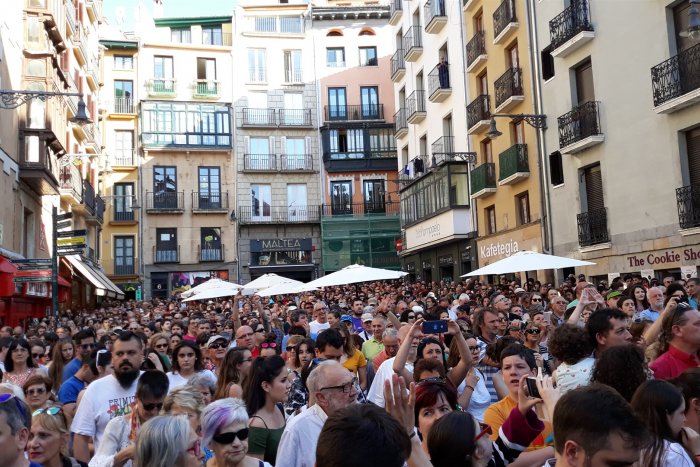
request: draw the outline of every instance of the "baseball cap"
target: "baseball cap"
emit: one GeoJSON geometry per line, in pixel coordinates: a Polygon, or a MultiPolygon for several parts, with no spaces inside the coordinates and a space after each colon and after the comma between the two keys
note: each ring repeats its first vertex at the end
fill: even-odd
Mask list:
{"type": "Polygon", "coordinates": [[[516,293],[517,294],[526,292],[525,289],[518,287],[519,288],[515,288],[514,293],[516,293]]]}
{"type": "Polygon", "coordinates": [[[431,298],[436,298],[435,294],[433,293],[435,292],[429,292],[426,297],[426,298],[430,297],[431,298]]]}
{"type": "Polygon", "coordinates": [[[347,315],[342,315],[340,319],[341,321],[346,322],[352,322],[352,320],[351,316],[347,315]]]}
{"type": "Polygon", "coordinates": [[[363,313],[366,314],[372,314],[374,311],[374,307],[370,305],[363,307],[363,313]]]}
{"type": "Polygon", "coordinates": [[[368,321],[372,321],[374,317],[371,313],[364,313],[363,315],[362,313],[361,319],[363,323],[368,321]]]}
{"type": "Polygon", "coordinates": [[[214,335],[208,339],[206,346],[208,347],[212,344],[217,341],[222,340],[228,343],[229,339],[221,335],[214,335]]]}
{"type": "Polygon", "coordinates": [[[621,296],[623,295],[621,292],[617,291],[612,291],[607,294],[606,299],[614,298],[615,297],[621,296]]]}
{"type": "Polygon", "coordinates": [[[373,297],[368,299],[368,305],[374,305],[376,306],[378,302],[376,298],[373,297]]]}

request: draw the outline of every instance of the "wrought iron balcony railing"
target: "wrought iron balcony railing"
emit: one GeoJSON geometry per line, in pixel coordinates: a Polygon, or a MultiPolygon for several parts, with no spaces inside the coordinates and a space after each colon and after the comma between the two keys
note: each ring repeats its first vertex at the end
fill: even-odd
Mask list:
{"type": "Polygon", "coordinates": [[[469,41],[466,46],[467,66],[469,66],[480,56],[486,54],[485,43],[485,35],[484,31],[478,31],[469,41]]]}
{"type": "Polygon", "coordinates": [[[253,207],[249,206],[245,207],[239,207],[239,222],[243,224],[273,224],[296,223],[318,223],[320,220],[320,206],[316,205],[302,206],[272,206],[263,203],[263,206],[253,207]]]}
{"type": "Polygon", "coordinates": [[[95,208],[94,213],[96,220],[100,223],[102,223],[104,219],[105,203],[104,199],[100,196],[96,194],[95,201],[95,208]]]}
{"type": "Polygon", "coordinates": [[[428,0],[424,5],[424,20],[427,28],[433,20],[437,18],[446,17],[445,0],[428,0]]]}
{"type": "Polygon", "coordinates": [[[244,156],[244,170],[249,171],[255,171],[276,172],[277,170],[276,154],[252,154],[246,153],[244,156]]]}
{"type": "Polygon", "coordinates": [[[83,199],[83,185],[80,171],[74,164],[69,164],[62,167],[60,173],[59,183],[61,194],[66,194],[72,196],[76,203],[82,203],[83,199]]]}
{"type": "Polygon", "coordinates": [[[196,191],[192,191],[192,209],[196,211],[211,211],[228,210],[229,206],[228,199],[228,192],[196,191]]]}
{"type": "Polygon", "coordinates": [[[147,81],[147,90],[150,96],[154,96],[171,97],[176,94],[176,79],[172,78],[154,78],[147,81]]]}
{"type": "Polygon", "coordinates": [[[153,247],[153,253],[154,263],[180,263],[180,246],[174,247],[176,248],[163,246],[159,247],[157,245],[153,247]]]}
{"type": "Polygon", "coordinates": [[[268,108],[252,108],[246,107],[242,109],[242,125],[249,126],[277,126],[276,109],[268,108]]]}
{"type": "Polygon", "coordinates": [[[395,113],[394,117],[395,127],[395,132],[399,132],[403,130],[408,130],[407,117],[407,108],[401,108],[395,113]]]}
{"type": "Polygon", "coordinates": [[[485,189],[491,188],[496,189],[496,172],[494,163],[484,163],[471,170],[471,183],[472,193],[477,193],[485,189]]]}
{"type": "Polygon", "coordinates": [[[467,107],[467,128],[471,128],[481,121],[489,120],[491,118],[489,94],[482,94],[474,99],[467,107]]]}
{"type": "Polygon", "coordinates": [[[132,207],[136,204],[136,197],[132,195],[119,195],[113,196],[112,209],[112,220],[118,222],[131,222],[136,219],[135,212],[132,207]]]}
{"type": "Polygon", "coordinates": [[[606,208],[602,208],[578,214],[577,216],[578,232],[579,245],[585,247],[608,242],[609,238],[607,222],[607,212],[606,208]]]}
{"type": "Polygon", "coordinates": [[[287,126],[291,127],[300,126],[312,126],[311,109],[283,109],[278,109],[279,118],[278,122],[280,126],[287,126]]]}
{"type": "Polygon", "coordinates": [[[152,211],[179,211],[184,210],[184,191],[174,192],[158,191],[160,192],[147,192],[147,202],[146,209],[152,211]]]}
{"type": "Polygon", "coordinates": [[[309,171],[313,170],[313,155],[309,154],[284,154],[280,156],[280,171],[309,171]]]}
{"type": "Polygon", "coordinates": [[[651,70],[653,96],[654,102],[654,106],[659,106],[671,100],[682,96],[690,92],[700,88],[700,44],[696,44],[673,57],[655,66],[651,70]]]}
{"type": "Polygon", "coordinates": [[[211,246],[207,246],[203,247],[199,246],[199,262],[220,262],[224,260],[224,246],[222,243],[221,245],[211,246]]]}
{"type": "Polygon", "coordinates": [[[558,118],[559,137],[560,149],[582,140],[588,137],[602,134],[599,111],[599,102],[595,101],[589,101],[577,106],[569,112],[559,117],[558,118]]]}
{"type": "Polygon", "coordinates": [[[87,180],[83,180],[83,201],[85,206],[89,213],[94,214],[95,212],[95,204],[96,202],[95,195],[96,197],[94,188],[91,183],[87,180]]]}
{"type": "Polygon", "coordinates": [[[395,76],[399,71],[405,71],[405,66],[404,51],[401,47],[392,55],[391,62],[391,77],[395,76]]]}
{"type": "Polygon", "coordinates": [[[422,48],[422,37],[421,30],[420,26],[410,26],[407,30],[403,37],[402,42],[404,52],[407,56],[407,54],[411,53],[411,49],[418,48],[422,48]]]}
{"type": "Polygon", "coordinates": [[[677,204],[680,229],[686,229],[700,227],[700,185],[689,185],[676,189],[677,204]]]}
{"type": "Polygon", "coordinates": [[[436,162],[439,163],[448,160],[445,156],[449,154],[454,154],[454,136],[444,136],[437,139],[431,146],[431,151],[436,162]],[[438,158],[440,159],[438,162],[438,158]]]}
{"type": "Polygon", "coordinates": [[[510,68],[494,82],[495,98],[495,103],[496,109],[510,98],[516,96],[523,96],[523,80],[521,68],[510,68]]]}
{"type": "Polygon", "coordinates": [[[407,117],[409,118],[415,114],[421,112],[426,112],[425,91],[421,89],[422,90],[416,90],[407,97],[406,102],[407,117]]]}
{"type": "Polygon", "coordinates": [[[529,172],[529,166],[527,144],[515,144],[511,147],[499,154],[499,181],[504,180],[518,173],[522,173],[529,172]]]}
{"type": "Polygon", "coordinates": [[[494,31],[494,37],[498,37],[506,28],[511,23],[516,23],[517,20],[514,0],[503,0],[499,6],[495,11],[493,15],[494,31]]]}
{"type": "Polygon", "coordinates": [[[375,201],[370,201],[363,203],[342,203],[342,202],[327,204],[322,206],[322,217],[348,216],[383,215],[398,215],[400,202],[387,202],[380,200],[375,201]]]}
{"type": "Polygon", "coordinates": [[[570,6],[554,18],[549,22],[550,34],[550,44],[552,49],[556,49],[574,37],[582,31],[594,31],[590,18],[590,13],[588,0],[572,0],[570,6]]]}
{"type": "Polygon", "coordinates": [[[117,261],[121,260],[125,264],[117,264],[115,261],[114,268],[114,275],[119,276],[134,275],[135,268],[134,267],[134,257],[117,257],[116,260],[117,261]]]}
{"type": "Polygon", "coordinates": [[[428,75],[429,95],[432,96],[437,90],[446,90],[451,89],[450,82],[449,65],[446,63],[440,63],[434,67],[428,75]]]}
{"type": "Polygon", "coordinates": [[[360,105],[325,105],[325,113],[326,121],[343,121],[366,120],[384,120],[383,108],[383,104],[362,104],[360,105]]]}

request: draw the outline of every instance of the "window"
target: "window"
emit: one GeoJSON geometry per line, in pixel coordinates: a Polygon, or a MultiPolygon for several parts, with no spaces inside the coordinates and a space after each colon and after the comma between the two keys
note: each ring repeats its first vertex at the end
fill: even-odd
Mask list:
{"type": "Polygon", "coordinates": [[[252,220],[270,220],[271,212],[271,185],[251,184],[252,220]]]}
{"type": "Polygon", "coordinates": [[[288,216],[287,220],[292,221],[304,221],[308,219],[307,192],[307,184],[287,184],[287,212],[288,216]]]}
{"type": "Polygon", "coordinates": [[[301,50],[284,50],[284,57],[285,83],[299,83],[303,81],[302,74],[302,59],[301,50]]]}
{"type": "Polygon", "coordinates": [[[530,223],[530,214],[529,197],[528,192],[524,192],[515,196],[516,205],[517,219],[518,225],[522,225],[530,223]]]}
{"type": "Polygon", "coordinates": [[[350,159],[360,159],[364,157],[364,133],[362,129],[331,129],[329,132],[329,142],[330,158],[339,160],[350,159]]]}
{"type": "Polygon", "coordinates": [[[134,221],[134,212],[132,207],[134,202],[134,183],[116,183],[113,188],[114,200],[114,221],[134,221]]]}
{"type": "Polygon", "coordinates": [[[149,146],[193,146],[230,147],[231,143],[230,114],[230,106],[215,104],[199,104],[195,103],[150,101],[142,103],[142,136],[143,144],[149,146]]]}
{"type": "Polygon", "coordinates": [[[485,215],[485,219],[487,234],[496,234],[496,217],[495,206],[491,206],[486,208],[484,212],[485,215]]]}
{"type": "Polygon", "coordinates": [[[114,80],[114,97],[117,99],[126,99],[130,100],[133,96],[133,82],[129,80],[114,80]]]}
{"type": "Polygon", "coordinates": [[[549,154],[549,160],[550,182],[553,185],[560,185],[564,183],[564,176],[562,162],[562,157],[561,152],[557,151],[549,154]]]}
{"type": "Polygon", "coordinates": [[[200,261],[223,261],[223,252],[221,240],[221,229],[217,227],[204,227],[200,229],[200,261]]]}
{"type": "MultiPolygon", "coordinates": [[[[360,31],[359,36],[374,36],[375,34],[373,30],[366,28],[364,28],[364,29],[360,31]]],[[[366,2],[367,4],[371,2],[366,2]]]]}
{"type": "Polygon", "coordinates": [[[342,120],[347,119],[347,113],[346,90],[345,88],[328,88],[328,97],[329,119],[331,120],[335,119],[342,120]]]}
{"type": "Polygon", "coordinates": [[[360,66],[377,66],[378,64],[377,55],[377,51],[376,47],[359,47],[360,66]]]}
{"type": "Polygon", "coordinates": [[[385,193],[384,184],[384,180],[363,180],[363,187],[364,209],[365,213],[381,213],[385,212],[385,206],[384,197],[385,193]]]}
{"type": "Polygon", "coordinates": [[[188,44],[191,43],[191,31],[189,27],[184,28],[171,28],[171,41],[174,43],[184,43],[188,44]]]}
{"type": "Polygon", "coordinates": [[[133,70],[133,56],[127,55],[114,55],[114,69],[119,70],[133,70]]]}
{"type": "Polygon", "coordinates": [[[136,165],[134,159],[134,146],[133,142],[134,134],[132,130],[119,130],[114,132],[115,140],[114,164],[120,166],[129,166],[136,165]]]}
{"type": "Polygon", "coordinates": [[[575,68],[576,88],[576,96],[578,105],[588,102],[596,101],[595,100],[593,81],[592,65],[590,59],[589,59],[575,68]]]}
{"type": "Polygon", "coordinates": [[[220,171],[220,167],[198,167],[198,195],[199,209],[222,209],[222,201],[220,171]]]}
{"type": "Polygon", "coordinates": [[[254,83],[262,83],[266,82],[266,49],[248,49],[248,70],[249,72],[248,81],[254,83]]]}
{"type": "MultiPolygon", "coordinates": [[[[696,128],[685,132],[685,137],[687,160],[687,164],[688,176],[687,180],[689,184],[695,186],[695,187],[700,186],[700,128],[696,128]]],[[[696,209],[700,208],[699,205],[696,209]]]]}
{"type": "Polygon", "coordinates": [[[153,207],[157,209],[178,209],[177,188],[177,182],[176,167],[172,166],[154,166],[153,207]]]}
{"type": "Polygon", "coordinates": [[[36,16],[26,16],[26,25],[25,29],[26,33],[26,39],[25,46],[28,50],[35,51],[44,51],[48,50],[48,36],[44,26],[43,19],[36,16]]]}
{"type": "Polygon", "coordinates": [[[154,59],[153,91],[160,92],[175,92],[175,82],[173,72],[173,57],[167,56],[155,56],[154,59]]]}
{"type": "Polygon", "coordinates": [[[211,81],[216,80],[216,60],[207,58],[197,58],[197,79],[211,81]]]}
{"type": "Polygon", "coordinates": [[[338,48],[327,48],[327,67],[345,67],[345,52],[343,46],[338,48]]]}
{"type": "Polygon", "coordinates": [[[361,94],[362,114],[363,119],[376,119],[380,118],[379,111],[378,87],[360,87],[361,94]]]}
{"type": "Polygon", "coordinates": [[[488,79],[486,71],[485,71],[480,75],[478,77],[478,93],[481,95],[487,95],[488,93],[488,79]]]}
{"type": "Polygon", "coordinates": [[[335,30],[330,30],[326,35],[326,36],[331,37],[338,37],[343,36],[343,33],[341,31],[335,30]]]}
{"type": "Polygon", "coordinates": [[[352,181],[333,181],[330,186],[331,204],[332,214],[348,214],[352,213],[352,181]]]}
{"type": "Polygon", "coordinates": [[[250,137],[248,145],[249,152],[246,156],[246,167],[251,170],[275,170],[276,166],[276,161],[274,155],[270,153],[270,138],[266,137],[250,137]]]}
{"type": "Polygon", "coordinates": [[[550,79],[554,78],[554,57],[552,57],[552,47],[553,46],[549,45],[540,51],[540,57],[542,64],[542,79],[546,81],[550,79]]]}
{"type": "Polygon", "coordinates": [[[506,57],[509,68],[519,68],[519,60],[518,45],[516,41],[509,46],[506,51],[506,57]]]}
{"type": "Polygon", "coordinates": [[[493,163],[492,143],[491,139],[483,139],[480,144],[481,148],[482,162],[487,163],[493,163]]]}
{"type": "Polygon", "coordinates": [[[525,144],[525,139],[524,135],[525,131],[525,125],[523,120],[518,121],[510,123],[511,137],[511,141],[515,144],[525,144]]]}
{"type": "Polygon", "coordinates": [[[216,26],[202,27],[202,43],[205,45],[223,45],[222,29],[221,25],[216,26]]]}
{"type": "Polygon", "coordinates": [[[155,263],[174,262],[179,262],[178,253],[177,228],[156,228],[156,254],[155,263]]]}
{"type": "Polygon", "coordinates": [[[134,252],[135,240],[133,236],[114,236],[114,275],[130,275],[134,274],[134,252]]]}
{"type": "Polygon", "coordinates": [[[287,137],[283,144],[283,148],[285,152],[284,157],[286,162],[282,169],[293,170],[308,169],[305,159],[306,143],[306,139],[302,137],[287,137]]]}
{"type": "Polygon", "coordinates": [[[603,210],[605,207],[602,177],[602,175],[600,164],[596,164],[582,169],[585,195],[582,200],[587,204],[582,207],[582,211],[590,212],[603,210]]]}

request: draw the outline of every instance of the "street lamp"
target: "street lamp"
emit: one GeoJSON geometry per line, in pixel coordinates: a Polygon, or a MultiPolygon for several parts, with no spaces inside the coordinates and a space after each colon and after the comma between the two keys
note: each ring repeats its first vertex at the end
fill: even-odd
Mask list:
{"type": "Polygon", "coordinates": [[[688,28],[684,30],[679,33],[680,37],[689,38],[693,40],[700,40],[700,10],[697,5],[700,5],[700,0],[689,0],[690,6],[689,13],[689,17],[688,28]]]}
{"type": "Polygon", "coordinates": [[[489,131],[487,133],[487,137],[492,140],[502,135],[502,133],[497,129],[495,117],[504,117],[511,118],[511,120],[515,122],[524,121],[534,128],[541,129],[546,128],[546,115],[540,114],[491,114],[490,127],[489,131]]]}
{"type": "Polygon", "coordinates": [[[38,99],[44,101],[47,99],[58,96],[75,96],[79,97],[76,115],[68,120],[81,126],[93,123],[91,119],[87,116],[86,109],[86,105],[83,99],[83,93],[63,93],[57,92],[35,91],[7,90],[0,90],[0,108],[5,109],[14,109],[34,99],[38,99]]]}

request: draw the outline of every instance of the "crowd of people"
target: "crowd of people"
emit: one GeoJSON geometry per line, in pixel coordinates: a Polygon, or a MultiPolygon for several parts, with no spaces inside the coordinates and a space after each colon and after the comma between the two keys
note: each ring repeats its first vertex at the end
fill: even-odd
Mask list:
{"type": "Polygon", "coordinates": [[[523,283],[503,278],[495,285],[470,279],[461,283],[391,281],[329,287],[320,291],[268,298],[244,294],[201,302],[173,300],[103,302],[100,309],[72,311],[14,328],[0,327],[0,464],[4,467],[194,467],[433,466],[700,466],[700,311],[700,280],[667,278],[653,283],[632,275],[593,285],[583,276],[570,276],[557,287],[530,279],[523,283]]]}

